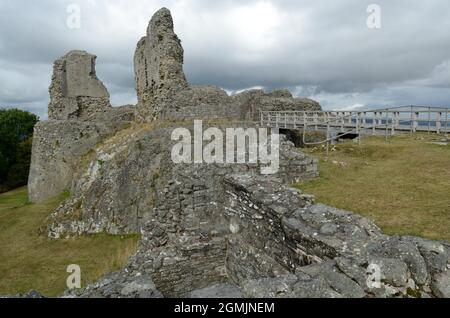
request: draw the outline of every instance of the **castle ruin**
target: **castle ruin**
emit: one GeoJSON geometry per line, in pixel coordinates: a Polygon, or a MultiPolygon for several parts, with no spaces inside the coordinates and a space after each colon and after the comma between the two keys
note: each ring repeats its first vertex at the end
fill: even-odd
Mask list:
{"type": "Polygon", "coordinates": [[[314,203],[314,198],[288,186],[293,183],[317,177],[317,160],[302,153],[284,138],[280,146],[280,172],[273,176],[261,176],[259,164],[212,164],[208,165],[174,164],[170,159],[171,133],[176,126],[192,129],[192,119],[202,119],[208,125],[225,129],[229,127],[253,127],[262,110],[321,110],[320,105],[312,100],[294,97],[285,89],[268,93],[261,90],[252,90],[231,96],[216,86],[190,86],[183,71],[183,48],[175,32],[170,10],[163,8],[152,17],[146,35],[138,42],[134,59],[138,104],[134,106],[111,107],[107,90],[95,73],[95,56],[82,51],[72,51],[56,61],[50,89],[49,120],[36,125],[29,183],[29,197],[32,202],[40,202],[68,190],[71,195],[48,217],[47,232],[51,239],[61,239],[88,233],[104,233],[116,234],[139,233],[142,237],[138,251],[123,270],[106,275],[102,280],[70,295],[82,297],[403,297],[418,295],[425,297],[450,297],[450,244],[413,237],[393,237],[384,235],[372,221],[352,213],[314,203]],[[368,269],[375,264],[381,271],[380,285],[368,285],[368,269]]]}

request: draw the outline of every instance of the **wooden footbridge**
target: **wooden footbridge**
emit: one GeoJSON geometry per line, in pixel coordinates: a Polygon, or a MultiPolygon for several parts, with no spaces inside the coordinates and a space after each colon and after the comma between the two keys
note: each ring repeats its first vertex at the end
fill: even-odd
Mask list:
{"type": "Polygon", "coordinates": [[[450,134],[450,108],[440,107],[408,106],[362,111],[269,111],[261,112],[261,127],[266,127],[283,129],[298,130],[305,132],[312,131],[322,131],[326,132],[326,139],[319,142],[306,142],[304,133],[303,136],[305,144],[317,145],[322,144],[328,144],[333,141],[348,135],[385,135],[386,137],[400,133],[406,133],[425,132],[441,134],[450,134]]]}

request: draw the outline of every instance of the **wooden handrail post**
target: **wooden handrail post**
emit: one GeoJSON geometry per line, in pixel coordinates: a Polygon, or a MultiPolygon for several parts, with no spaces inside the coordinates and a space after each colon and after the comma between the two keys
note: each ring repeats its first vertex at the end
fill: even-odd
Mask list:
{"type": "Polygon", "coordinates": [[[386,129],[385,128],[386,141],[388,141],[388,137],[389,133],[388,134],[389,128],[388,124],[389,120],[389,112],[387,108],[386,111],[386,117],[385,121],[386,129]]]}
{"type": "Polygon", "coordinates": [[[446,114],[446,134],[448,134],[449,133],[448,128],[448,119],[449,121],[448,114],[448,109],[447,107],[446,114]]]}
{"type": "Polygon", "coordinates": [[[418,128],[418,120],[419,114],[418,112],[414,112],[413,115],[413,133],[416,133],[418,128]]]}
{"type": "Polygon", "coordinates": [[[395,130],[397,123],[397,112],[395,112],[391,115],[393,116],[392,119],[391,128],[392,130],[391,133],[393,137],[395,134],[395,130]]]}
{"type": "Polygon", "coordinates": [[[430,134],[431,130],[431,107],[428,107],[428,134],[430,134]]]}
{"type": "Polygon", "coordinates": [[[328,158],[329,154],[329,150],[330,136],[330,124],[331,123],[327,122],[327,131],[326,136],[327,140],[326,147],[326,155],[328,158]]]}
{"type": "Polygon", "coordinates": [[[360,146],[361,129],[360,125],[361,125],[362,114],[359,112],[357,113],[356,126],[356,132],[358,136],[357,139],[358,137],[358,143],[360,146]]]}
{"type": "Polygon", "coordinates": [[[441,133],[441,123],[442,125],[441,120],[442,114],[443,113],[440,112],[436,113],[436,133],[439,134],[441,133]]]}
{"type": "Polygon", "coordinates": [[[410,123],[410,132],[413,133],[414,131],[414,127],[413,129],[414,124],[413,111],[413,106],[411,105],[410,123]]]}
{"type": "MultiPolygon", "coordinates": [[[[358,136],[358,145],[361,146],[361,142],[363,133],[365,133],[365,131],[361,126],[362,126],[362,122],[363,114],[361,113],[359,113],[358,119],[360,123],[360,128],[358,136]]],[[[365,122],[365,118],[364,116],[364,120],[365,122]]]]}
{"type": "Polygon", "coordinates": [[[375,135],[376,133],[377,117],[377,112],[374,112],[374,113],[372,121],[372,134],[375,135]]]}

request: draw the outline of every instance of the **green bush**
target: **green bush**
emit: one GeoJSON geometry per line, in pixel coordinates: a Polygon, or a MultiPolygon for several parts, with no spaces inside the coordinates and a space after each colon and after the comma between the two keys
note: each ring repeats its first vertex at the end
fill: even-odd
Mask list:
{"type": "Polygon", "coordinates": [[[31,157],[32,138],[34,126],[39,120],[37,116],[29,112],[16,109],[0,109],[0,193],[18,187],[19,187],[27,184],[31,157]]]}

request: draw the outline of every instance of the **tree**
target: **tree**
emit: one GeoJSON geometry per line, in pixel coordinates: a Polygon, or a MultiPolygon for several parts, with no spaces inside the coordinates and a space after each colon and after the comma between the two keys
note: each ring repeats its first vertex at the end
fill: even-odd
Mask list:
{"type": "Polygon", "coordinates": [[[0,109],[0,190],[7,190],[27,184],[30,164],[32,139],[33,131],[35,125],[39,120],[37,116],[29,112],[16,109],[0,109]]]}

